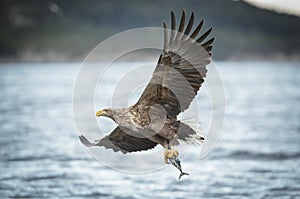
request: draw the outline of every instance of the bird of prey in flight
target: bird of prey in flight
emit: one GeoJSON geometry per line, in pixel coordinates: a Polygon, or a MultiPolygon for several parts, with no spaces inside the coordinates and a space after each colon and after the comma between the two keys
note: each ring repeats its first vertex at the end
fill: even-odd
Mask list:
{"type": "Polygon", "coordinates": [[[198,35],[203,25],[203,19],[193,29],[194,19],[194,13],[192,13],[186,25],[186,15],[183,10],[178,29],[176,27],[176,21],[174,13],[171,10],[171,28],[168,29],[166,23],[163,23],[164,33],[164,40],[163,49],[151,79],[141,96],[135,104],[131,106],[122,108],[107,108],[96,112],[97,117],[104,116],[112,119],[118,125],[110,134],[95,142],[91,142],[82,135],[79,137],[81,142],[87,147],[96,146],[102,146],[116,152],[121,151],[123,154],[151,149],[160,144],[164,149],[164,161],[168,164],[172,164],[180,170],[180,177],[188,173],[182,172],[180,162],[178,158],[179,152],[173,147],[179,144],[179,140],[192,144],[197,144],[205,139],[196,131],[188,125],[182,122],[177,118],[179,114],[189,108],[190,103],[193,101],[206,76],[207,71],[206,67],[210,62],[212,46],[214,38],[206,39],[209,35],[212,29],[210,28],[202,34],[198,35]]]}

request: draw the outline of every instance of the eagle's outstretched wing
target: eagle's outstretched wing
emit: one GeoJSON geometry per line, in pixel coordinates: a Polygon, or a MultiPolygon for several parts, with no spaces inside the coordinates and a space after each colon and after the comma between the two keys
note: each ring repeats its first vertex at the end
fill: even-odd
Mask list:
{"type": "MultiPolygon", "coordinates": [[[[121,151],[124,155],[125,154],[129,152],[134,152],[151,149],[155,147],[158,143],[153,142],[147,138],[137,137],[139,136],[129,135],[132,134],[128,132],[124,132],[120,127],[116,127],[110,134],[104,137],[99,141],[95,141],[94,144],[87,140],[87,138],[83,136],[84,135],[79,136],[80,140],[84,145],[88,147],[95,146],[102,146],[108,149],[112,149],[115,152],[121,151]]],[[[135,133],[134,131],[133,134],[135,133]]]]}
{"type": "Polygon", "coordinates": [[[164,22],[164,48],[150,81],[137,103],[132,108],[142,108],[145,106],[151,106],[155,104],[161,104],[165,109],[169,118],[174,118],[181,112],[187,109],[194,98],[197,94],[197,92],[204,81],[207,71],[206,67],[210,62],[211,51],[214,38],[210,39],[205,42],[203,42],[210,33],[212,29],[211,28],[199,37],[196,38],[203,25],[203,19],[190,35],[194,20],[194,15],[193,12],[185,29],[185,12],[183,11],[178,31],[176,31],[176,23],[174,13],[171,11],[171,30],[168,30],[166,25],[164,22]]]}

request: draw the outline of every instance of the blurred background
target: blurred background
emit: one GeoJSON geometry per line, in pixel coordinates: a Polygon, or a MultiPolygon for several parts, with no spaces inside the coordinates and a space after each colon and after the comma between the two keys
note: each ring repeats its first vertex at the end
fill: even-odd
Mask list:
{"type": "MultiPolygon", "coordinates": [[[[300,73],[300,5],[298,0],[238,0],[193,0],[185,1],[173,0],[159,1],[117,0],[103,1],[89,0],[85,1],[75,0],[2,0],[0,4],[0,88],[1,92],[0,113],[0,198],[197,198],[300,198],[300,73]],[[91,157],[78,140],[72,114],[72,96],[74,83],[80,68],[80,64],[91,50],[102,41],[111,36],[125,30],[142,27],[161,27],[164,20],[170,25],[170,11],[173,10],[178,18],[183,9],[189,14],[194,11],[196,20],[205,19],[205,29],[212,27],[214,37],[213,60],[223,80],[226,96],[226,116],[222,135],[214,150],[204,159],[199,159],[199,147],[193,147],[181,157],[183,169],[191,174],[180,181],[177,180],[178,171],[170,166],[152,173],[137,174],[120,172],[104,166],[91,157]]],[[[209,93],[204,85],[196,99],[200,107],[199,116],[204,133],[209,127],[209,116],[211,111],[209,93]]],[[[113,89],[115,77],[129,69],[131,62],[120,62],[104,80],[107,90],[113,89]]],[[[104,121],[102,128],[109,133],[113,127],[111,121],[104,121]]],[[[102,95],[101,101],[110,101],[109,96],[102,95]]],[[[149,58],[150,62],[155,63],[157,59],[149,58]]],[[[134,166],[142,162],[131,162],[134,166]]]]}
{"type": "Polygon", "coordinates": [[[261,9],[253,5],[258,5],[257,0],[241,1],[222,0],[202,1],[193,0],[189,1],[140,1],[96,1],[90,0],[86,1],[74,0],[39,1],[33,0],[26,1],[12,0],[3,0],[1,4],[1,11],[0,60],[7,61],[81,61],[91,49],[101,41],[114,34],[130,29],[140,27],[161,27],[164,20],[169,21],[171,9],[179,15],[184,8],[188,13],[194,11],[198,20],[204,17],[207,27],[213,26],[216,39],[214,50],[214,59],[221,60],[266,60],[299,60],[299,53],[300,43],[299,39],[300,25],[299,12],[295,9],[300,5],[291,4],[287,10],[282,10],[282,3],[272,4],[271,10],[261,9]],[[276,10],[282,13],[275,12],[276,10]]]}

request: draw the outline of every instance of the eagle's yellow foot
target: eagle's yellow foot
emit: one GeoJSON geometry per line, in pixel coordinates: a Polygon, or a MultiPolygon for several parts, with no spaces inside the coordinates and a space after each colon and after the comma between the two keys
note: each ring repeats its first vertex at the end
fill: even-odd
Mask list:
{"type": "Polygon", "coordinates": [[[168,164],[171,162],[168,160],[173,159],[174,159],[178,157],[179,156],[179,152],[172,147],[171,148],[170,150],[166,148],[165,149],[164,156],[164,160],[166,164],[168,164]]]}

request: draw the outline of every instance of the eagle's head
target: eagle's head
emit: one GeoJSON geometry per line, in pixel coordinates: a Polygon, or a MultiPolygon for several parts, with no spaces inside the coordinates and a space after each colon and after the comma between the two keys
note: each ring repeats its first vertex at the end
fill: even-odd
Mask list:
{"type": "Polygon", "coordinates": [[[105,108],[107,109],[103,109],[96,112],[96,116],[98,117],[103,116],[107,117],[112,118],[113,114],[113,112],[111,108],[105,108]]]}

